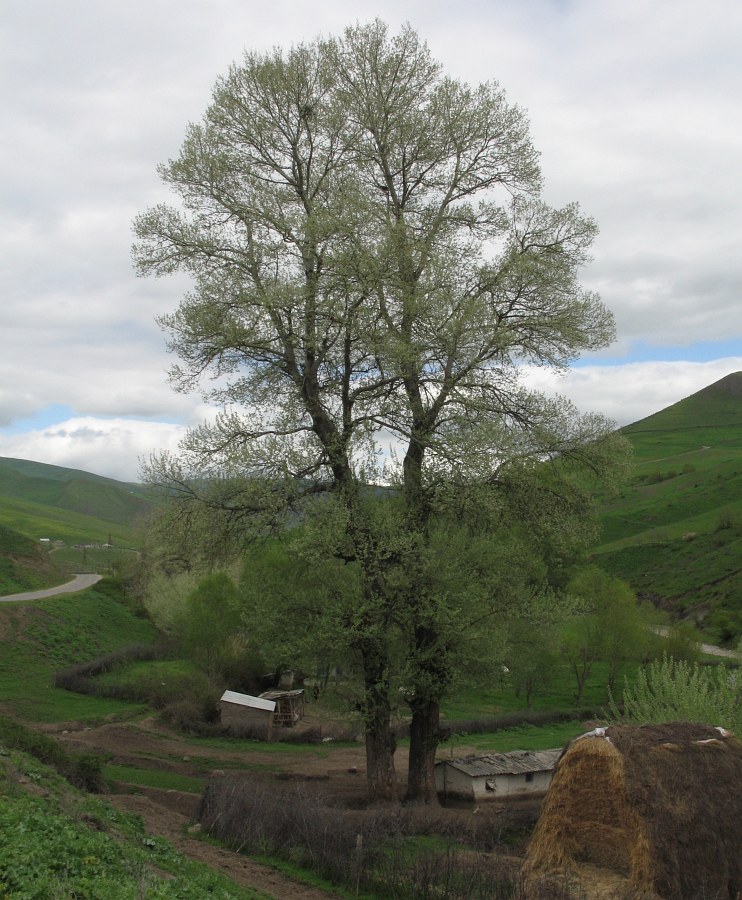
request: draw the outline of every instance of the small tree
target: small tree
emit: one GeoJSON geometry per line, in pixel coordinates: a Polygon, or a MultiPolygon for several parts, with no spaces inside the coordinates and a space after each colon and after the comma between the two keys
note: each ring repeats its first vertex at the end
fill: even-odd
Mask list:
{"type": "Polygon", "coordinates": [[[240,618],[235,585],[226,573],[216,573],[201,580],[196,588],[187,598],[182,619],[183,644],[185,652],[211,676],[223,676],[228,665],[229,658],[234,652],[233,642],[240,630],[240,618]]]}
{"type": "Polygon", "coordinates": [[[536,695],[550,684],[554,671],[560,665],[560,629],[572,610],[571,598],[563,598],[543,588],[530,595],[521,606],[513,611],[507,631],[507,646],[505,658],[507,664],[508,676],[517,696],[522,696],[529,709],[536,695]]]}
{"type": "Polygon", "coordinates": [[[612,691],[623,665],[632,660],[640,660],[644,657],[651,639],[649,618],[643,614],[630,587],[619,579],[608,575],[594,566],[578,574],[570,583],[569,590],[576,599],[578,606],[565,627],[562,640],[562,651],[574,673],[576,684],[575,702],[582,702],[585,685],[596,662],[602,661],[608,664],[607,687],[612,691]]]}

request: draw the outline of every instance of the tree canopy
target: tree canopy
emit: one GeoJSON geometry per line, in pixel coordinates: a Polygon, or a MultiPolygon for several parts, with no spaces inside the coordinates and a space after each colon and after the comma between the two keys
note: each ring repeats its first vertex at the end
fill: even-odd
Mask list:
{"type": "Polygon", "coordinates": [[[175,312],[161,320],[180,363],[171,374],[176,390],[200,389],[223,410],[214,423],[192,430],[177,456],[160,455],[149,467],[149,479],[166,484],[171,497],[218,509],[232,526],[285,524],[288,510],[299,516],[319,493],[337,526],[326,551],[357,571],[359,583],[352,639],[363,669],[369,783],[374,796],[393,795],[394,772],[389,729],[390,635],[404,636],[406,665],[417,688],[412,693],[411,795],[430,799],[439,700],[449,681],[450,654],[444,624],[453,615],[445,580],[436,576],[435,524],[467,513],[527,522],[536,531],[573,531],[586,519],[587,499],[574,475],[583,466],[607,478],[619,454],[610,423],[596,415],[580,416],[568,402],[527,391],[520,376],[524,363],[563,371],[581,352],[605,346],[615,334],[611,314],[578,280],[597,228],[575,205],[553,210],[540,198],[541,178],[525,115],[494,82],[473,87],[446,76],[410,27],[395,35],[380,21],[347,29],[344,35],[262,55],[250,52],[217,83],[202,122],[190,125],[179,156],[159,169],[180,203],[155,207],[137,217],[134,256],[140,274],[189,273],[194,286],[175,312]],[[370,484],[391,487],[383,512],[370,484]]]}

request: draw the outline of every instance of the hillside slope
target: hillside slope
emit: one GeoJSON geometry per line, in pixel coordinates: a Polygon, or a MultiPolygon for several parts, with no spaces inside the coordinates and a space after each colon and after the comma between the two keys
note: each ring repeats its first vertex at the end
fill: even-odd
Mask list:
{"type": "Polygon", "coordinates": [[[135,527],[152,509],[152,501],[142,485],[124,483],[86,472],[24,460],[0,457],[0,522],[33,538],[47,537],[63,539],[68,542],[106,542],[110,534],[118,544],[130,541],[135,527]]]}
{"type": "Polygon", "coordinates": [[[0,524],[0,595],[46,587],[59,580],[50,563],[48,554],[42,550],[38,543],[10,528],[0,524]]]}
{"type": "Polygon", "coordinates": [[[621,430],[635,448],[635,475],[619,496],[606,502],[602,509],[603,543],[593,551],[602,567],[628,581],[640,596],[666,609],[675,617],[690,619],[717,642],[734,643],[742,634],[742,372],[734,373],[659,412],[621,430]]]}
{"type": "Polygon", "coordinates": [[[725,448],[742,450],[742,371],[726,376],[713,384],[655,414],[623,428],[622,433],[631,440],[639,461],[655,459],[670,453],[692,453],[699,450],[725,448]]]}

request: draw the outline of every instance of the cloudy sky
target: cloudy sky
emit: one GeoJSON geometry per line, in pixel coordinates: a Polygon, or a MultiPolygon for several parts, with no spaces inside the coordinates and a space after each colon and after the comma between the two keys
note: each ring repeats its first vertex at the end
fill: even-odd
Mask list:
{"type": "Polygon", "coordinates": [[[616,316],[619,338],[610,350],[585,359],[557,384],[539,375],[532,383],[570,396],[583,411],[599,410],[623,425],[642,418],[742,367],[742,175],[742,4],[737,0],[415,0],[319,4],[289,0],[129,0],[124,4],[92,0],[0,0],[0,95],[2,104],[0,254],[0,454],[73,467],[125,480],[137,480],[141,461],[154,449],[174,448],[183,430],[210,415],[197,396],[176,395],[167,383],[168,357],[155,316],[175,308],[187,284],[181,280],[139,280],[130,263],[131,223],[136,213],[167,197],[156,176],[155,165],[177,155],[187,122],[201,119],[216,78],[247,49],[265,50],[339,32],[348,24],[380,16],[395,30],[406,20],[421,33],[449,74],[473,83],[495,78],[529,115],[534,144],[540,151],[548,201],[557,206],[574,200],[601,225],[593,261],[582,282],[599,291],[616,316]]]}

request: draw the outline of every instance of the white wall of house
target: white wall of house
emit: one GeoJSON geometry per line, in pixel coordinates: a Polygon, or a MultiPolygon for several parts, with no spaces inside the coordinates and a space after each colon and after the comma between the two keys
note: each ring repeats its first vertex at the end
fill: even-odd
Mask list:
{"type": "Polygon", "coordinates": [[[539,794],[544,792],[548,789],[553,772],[547,771],[530,773],[506,774],[474,777],[442,762],[435,769],[437,791],[441,796],[453,799],[480,801],[515,797],[519,795],[539,794]]]}
{"type": "Polygon", "coordinates": [[[515,796],[519,795],[545,792],[548,788],[551,780],[552,772],[534,772],[532,773],[504,774],[488,777],[479,777],[472,779],[474,799],[481,800],[515,796]]]}

